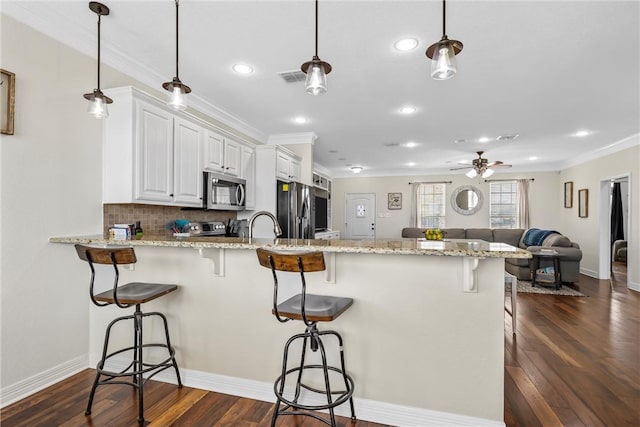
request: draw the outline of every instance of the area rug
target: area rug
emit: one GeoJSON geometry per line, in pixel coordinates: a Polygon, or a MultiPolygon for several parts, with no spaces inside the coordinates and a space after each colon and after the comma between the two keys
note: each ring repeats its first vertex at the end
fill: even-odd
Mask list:
{"type": "MultiPolygon", "coordinates": [[[[562,284],[561,289],[557,290],[552,286],[545,286],[537,285],[534,287],[532,286],[530,281],[526,281],[518,280],[517,284],[518,288],[517,289],[518,293],[534,293],[538,294],[559,295],[564,296],[585,297],[586,295],[576,290],[562,284]]],[[[506,284],[507,291],[510,291],[510,284],[506,284]]]]}

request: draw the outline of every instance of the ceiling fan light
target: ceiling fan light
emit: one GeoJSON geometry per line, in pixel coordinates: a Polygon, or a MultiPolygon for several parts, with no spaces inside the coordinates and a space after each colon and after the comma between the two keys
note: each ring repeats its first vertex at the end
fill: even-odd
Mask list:
{"type": "Polygon", "coordinates": [[[316,96],[323,93],[327,92],[327,85],[325,69],[323,62],[314,58],[311,62],[306,70],[306,74],[305,89],[306,93],[316,96]]]}
{"type": "Polygon", "coordinates": [[[470,169],[465,175],[469,178],[473,178],[477,176],[477,171],[474,169],[470,169]]]}
{"type": "Polygon", "coordinates": [[[454,77],[457,71],[457,68],[453,43],[449,40],[444,40],[437,43],[435,47],[431,64],[431,77],[436,80],[446,80],[454,77]]]}
{"type": "Polygon", "coordinates": [[[482,174],[482,178],[487,178],[493,175],[494,174],[494,170],[492,169],[486,169],[482,174]]]}

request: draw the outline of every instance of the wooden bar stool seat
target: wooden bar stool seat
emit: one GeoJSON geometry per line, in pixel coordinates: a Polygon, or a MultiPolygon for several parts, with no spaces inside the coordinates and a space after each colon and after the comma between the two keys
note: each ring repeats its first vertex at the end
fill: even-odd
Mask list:
{"type": "Polygon", "coordinates": [[[305,273],[325,271],[324,257],[322,252],[280,252],[258,249],[257,254],[260,265],[271,269],[274,282],[273,305],[272,313],[282,323],[292,320],[299,320],[305,323],[306,328],[305,332],[292,336],[285,345],[281,375],[274,382],[274,391],[276,398],[271,425],[275,427],[278,416],[285,415],[304,415],[314,418],[334,427],[336,423],[334,408],[349,401],[352,420],[356,420],[353,399],[354,381],[347,373],[345,367],[343,338],[338,332],[330,330],[318,330],[317,323],[333,321],[346,311],[353,303],[353,299],[349,298],[310,294],[306,294],[306,284],[305,273]],[[300,273],[301,292],[278,304],[278,272],[300,273]],[[337,341],[340,359],[340,367],[328,366],[324,340],[328,337],[334,337],[337,341]],[[300,339],[302,345],[300,362],[292,367],[288,367],[289,350],[292,344],[300,339]],[[309,384],[307,376],[303,382],[303,372],[319,372],[325,387],[309,384]],[[320,350],[321,360],[319,365],[306,362],[307,346],[313,352],[320,350]],[[324,396],[323,400],[313,399],[308,403],[303,394],[307,392],[324,396]],[[331,382],[330,372],[340,378],[338,387],[331,382]],[[323,417],[316,412],[322,410],[328,410],[330,418],[323,417]],[[294,383],[292,387],[286,387],[287,379],[294,383]]]}
{"type": "Polygon", "coordinates": [[[144,385],[147,380],[166,369],[173,368],[176,374],[178,387],[182,387],[181,378],[175,356],[175,351],[170,342],[167,320],[163,313],[155,312],[142,313],[141,305],[177,290],[178,286],[174,284],[163,284],[140,282],[133,282],[120,285],[118,265],[136,263],[136,256],[133,247],[94,247],[76,244],[76,252],[81,260],[88,262],[91,271],[90,296],[93,303],[99,307],[113,305],[123,309],[135,307],[134,314],[119,317],[110,322],[106,330],[102,354],[96,368],[96,376],[91,390],[85,415],[90,415],[97,386],[109,384],[122,384],[129,385],[137,389],[138,405],[138,425],[145,425],[144,412],[144,385]],[[133,320],[134,338],[134,345],[109,352],[109,340],[112,327],[121,321],[133,320]],[[143,318],[156,317],[161,319],[164,329],[165,343],[143,343],[143,318]],[[94,295],[95,273],[94,264],[112,265],[115,273],[113,288],[94,295]],[[145,361],[143,349],[153,348],[166,349],[166,357],[160,362],[145,361]],[[123,370],[119,370],[105,367],[106,362],[110,360],[117,365],[130,352],[131,360],[123,370]]]}

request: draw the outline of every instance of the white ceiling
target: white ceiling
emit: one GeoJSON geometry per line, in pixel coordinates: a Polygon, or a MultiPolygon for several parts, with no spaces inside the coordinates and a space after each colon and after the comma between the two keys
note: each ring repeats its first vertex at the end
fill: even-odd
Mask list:
{"type": "MultiPolygon", "coordinates": [[[[265,142],[269,135],[305,132],[316,132],[315,161],[339,177],[349,173],[351,164],[364,167],[363,175],[411,175],[447,173],[461,161],[474,159],[476,150],[484,150],[489,161],[500,160],[513,165],[512,171],[557,170],[577,156],[600,150],[640,132],[640,3],[636,1],[447,1],[447,36],[464,42],[464,49],[458,56],[458,74],[449,81],[433,81],[429,76],[430,63],[423,52],[442,35],[441,1],[319,1],[319,57],[333,65],[326,94],[316,97],[305,94],[303,83],[285,83],[276,73],[297,69],[314,55],[314,4],[312,0],[284,1],[180,1],[180,79],[192,88],[195,100],[218,107],[220,117],[229,117],[249,125],[251,135],[265,142]],[[419,47],[407,53],[394,50],[393,43],[406,36],[419,39],[419,47]],[[230,69],[237,62],[253,65],[255,73],[242,77],[230,69]],[[403,104],[418,107],[417,113],[407,117],[398,113],[403,104]],[[513,141],[495,141],[496,136],[516,133],[521,135],[513,141]],[[582,128],[593,133],[582,139],[571,135],[582,128]],[[310,119],[302,126],[292,121],[298,114],[310,119]],[[418,147],[387,146],[411,141],[418,143],[418,147]],[[480,137],[492,138],[488,143],[477,142],[480,137]]],[[[112,13],[102,20],[102,60],[156,88],[175,74],[175,1],[104,1],[112,13]]],[[[2,11],[59,40],[95,57],[96,18],[85,1],[13,2],[2,0],[2,11]]]]}

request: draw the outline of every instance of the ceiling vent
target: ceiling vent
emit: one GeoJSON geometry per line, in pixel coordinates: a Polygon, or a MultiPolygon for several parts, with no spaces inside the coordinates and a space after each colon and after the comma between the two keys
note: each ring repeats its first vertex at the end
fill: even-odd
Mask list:
{"type": "Polygon", "coordinates": [[[399,147],[400,145],[400,143],[395,142],[391,142],[389,143],[385,143],[384,146],[389,147],[399,147]]]}
{"type": "Polygon", "coordinates": [[[497,137],[497,140],[502,141],[507,141],[516,139],[519,135],[520,134],[504,134],[506,135],[501,135],[497,137]]]}
{"type": "Polygon", "coordinates": [[[304,82],[306,79],[306,74],[300,70],[291,70],[293,71],[288,71],[278,72],[277,74],[283,78],[285,82],[290,83],[304,82]]]}

